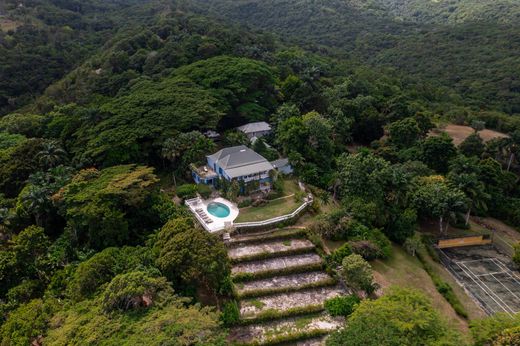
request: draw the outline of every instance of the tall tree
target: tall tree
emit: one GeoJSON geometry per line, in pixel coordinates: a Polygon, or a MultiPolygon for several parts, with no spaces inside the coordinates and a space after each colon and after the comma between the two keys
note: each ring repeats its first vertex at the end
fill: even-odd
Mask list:
{"type": "Polygon", "coordinates": [[[416,181],[417,187],[413,194],[412,202],[423,216],[434,217],[439,218],[439,229],[441,234],[446,234],[449,223],[449,217],[454,215],[454,213],[467,211],[467,199],[464,193],[458,189],[449,186],[446,182],[445,178],[441,176],[432,176],[428,177],[420,178],[416,181]],[[445,225],[443,220],[446,220],[445,225]]]}
{"type": "Polygon", "coordinates": [[[385,345],[389,346],[442,345],[456,345],[461,344],[462,340],[456,332],[450,329],[446,323],[432,306],[430,301],[421,293],[415,290],[393,287],[384,295],[376,300],[363,300],[349,318],[344,328],[336,332],[327,339],[327,346],[357,345],[374,346],[385,345]]]}

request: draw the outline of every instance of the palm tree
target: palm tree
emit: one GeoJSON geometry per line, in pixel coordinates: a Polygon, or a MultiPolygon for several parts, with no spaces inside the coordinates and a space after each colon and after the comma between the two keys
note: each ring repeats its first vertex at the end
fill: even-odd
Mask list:
{"type": "Polygon", "coordinates": [[[29,192],[22,197],[23,203],[28,213],[34,215],[36,224],[42,227],[44,215],[50,210],[48,195],[48,191],[44,188],[37,188],[33,186],[30,188],[29,192]]]}
{"type": "Polygon", "coordinates": [[[57,141],[47,141],[42,145],[42,149],[37,155],[39,161],[41,165],[48,168],[52,168],[62,163],[63,163],[67,155],[66,151],[59,145],[57,141]]]}
{"type": "Polygon", "coordinates": [[[470,201],[468,204],[468,209],[466,214],[465,221],[466,225],[468,225],[470,216],[473,208],[475,207],[479,210],[487,211],[488,207],[487,206],[487,202],[490,198],[490,196],[485,190],[485,186],[478,178],[476,174],[471,174],[463,173],[461,174],[450,174],[449,179],[451,185],[463,191],[470,201]]]}

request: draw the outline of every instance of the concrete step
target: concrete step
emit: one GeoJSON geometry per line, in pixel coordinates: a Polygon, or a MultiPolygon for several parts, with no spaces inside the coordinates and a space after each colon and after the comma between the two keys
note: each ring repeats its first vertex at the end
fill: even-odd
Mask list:
{"type": "Polygon", "coordinates": [[[297,340],[301,340],[303,337],[308,336],[307,342],[315,342],[327,334],[343,326],[344,322],[344,318],[338,317],[332,317],[326,314],[319,314],[317,315],[310,315],[287,318],[269,322],[235,327],[230,330],[230,340],[240,345],[260,345],[273,343],[275,341],[288,343],[297,340]]]}
{"type": "Polygon", "coordinates": [[[233,263],[247,261],[265,258],[280,257],[288,254],[301,253],[312,251],[315,247],[313,243],[306,239],[289,239],[285,240],[282,240],[246,245],[234,248],[230,248],[228,251],[228,255],[233,263]]]}
{"type": "Polygon", "coordinates": [[[342,295],[346,293],[340,286],[333,286],[331,287],[322,287],[299,291],[266,296],[241,300],[240,305],[240,313],[242,319],[262,319],[266,314],[273,315],[273,313],[287,315],[298,314],[302,314],[303,312],[318,311],[319,308],[323,308],[323,304],[325,300],[342,295]]]}
{"type": "Polygon", "coordinates": [[[319,270],[323,264],[322,258],[317,253],[307,253],[296,255],[279,257],[262,260],[238,263],[232,267],[232,276],[236,278],[238,276],[248,276],[256,279],[305,271],[319,270]]]}
{"type": "Polygon", "coordinates": [[[313,287],[331,286],[336,284],[336,280],[323,271],[314,271],[312,272],[300,273],[273,277],[235,284],[237,295],[241,298],[266,295],[301,290],[313,287]]]}
{"type": "Polygon", "coordinates": [[[265,233],[257,234],[233,234],[227,243],[228,247],[235,247],[253,243],[260,243],[272,240],[303,238],[305,237],[305,229],[300,229],[297,228],[293,229],[277,229],[271,230],[265,233]]]}

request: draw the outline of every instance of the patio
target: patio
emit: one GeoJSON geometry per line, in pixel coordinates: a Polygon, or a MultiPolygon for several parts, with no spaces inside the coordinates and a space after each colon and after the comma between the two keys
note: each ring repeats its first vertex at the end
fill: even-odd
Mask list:
{"type": "Polygon", "coordinates": [[[238,217],[239,211],[237,206],[233,203],[223,198],[215,198],[207,200],[204,200],[199,197],[191,199],[185,201],[186,204],[202,226],[210,233],[217,233],[231,227],[233,225],[233,221],[238,217]],[[208,205],[215,204],[221,205],[225,208],[229,209],[229,214],[225,216],[217,216],[208,211],[208,205]]]}

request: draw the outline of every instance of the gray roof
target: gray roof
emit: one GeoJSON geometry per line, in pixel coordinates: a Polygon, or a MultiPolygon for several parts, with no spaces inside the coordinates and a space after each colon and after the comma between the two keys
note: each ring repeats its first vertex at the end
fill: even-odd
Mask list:
{"type": "Polygon", "coordinates": [[[254,123],[249,123],[241,126],[237,128],[239,130],[245,133],[251,133],[267,131],[271,131],[271,127],[268,123],[264,122],[252,122],[254,123]]]}
{"type": "Polygon", "coordinates": [[[281,158],[283,159],[274,160],[276,161],[271,161],[271,164],[276,168],[284,167],[285,166],[289,165],[289,160],[286,158],[281,158]]]}
{"type": "Polygon", "coordinates": [[[254,174],[259,172],[272,170],[273,168],[272,164],[268,162],[265,158],[249,148],[243,145],[225,148],[214,154],[208,156],[208,158],[215,162],[226,171],[226,174],[231,178],[233,178],[245,175],[254,174]]]}

